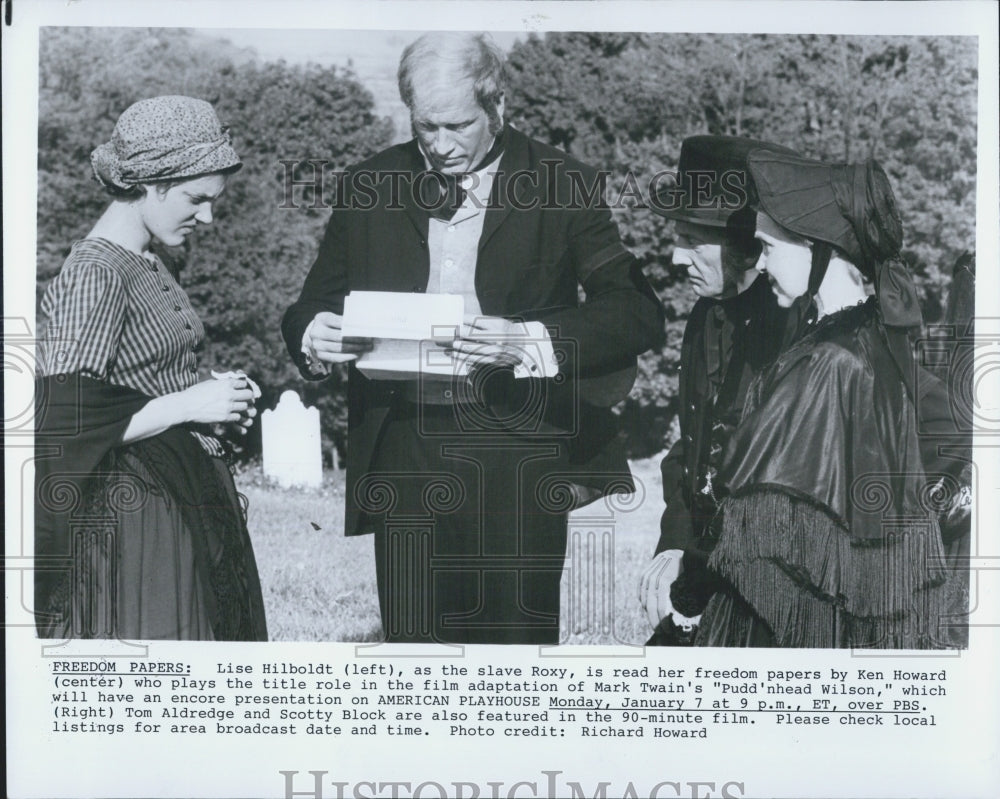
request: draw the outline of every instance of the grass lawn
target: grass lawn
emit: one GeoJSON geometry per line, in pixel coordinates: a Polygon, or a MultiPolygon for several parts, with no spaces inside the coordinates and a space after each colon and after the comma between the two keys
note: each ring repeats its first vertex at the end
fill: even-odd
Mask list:
{"type": "MultiPolygon", "coordinates": [[[[271,640],[377,642],[381,637],[371,536],[346,537],[342,534],[344,502],[343,472],[326,472],[321,490],[284,490],[265,483],[258,465],[237,475],[237,488],[249,498],[248,524],[259,566],[271,640]]],[[[631,464],[639,490],[634,497],[598,502],[577,511],[570,518],[570,534],[562,594],[562,642],[587,645],[642,644],[651,632],[637,601],[638,579],[656,544],[662,507],[658,456],[631,464]]]]}

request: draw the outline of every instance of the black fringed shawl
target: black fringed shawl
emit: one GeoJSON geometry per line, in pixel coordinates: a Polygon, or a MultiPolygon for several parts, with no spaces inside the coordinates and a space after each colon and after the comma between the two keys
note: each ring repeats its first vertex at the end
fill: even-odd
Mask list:
{"type": "Polygon", "coordinates": [[[917,444],[915,409],[896,370],[872,299],[863,305],[831,315],[817,324],[815,331],[782,354],[751,387],[741,424],[731,440],[720,475],[728,493],[719,515],[719,541],[710,562],[770,626],[779,646],[827,646],[872,645],[896,648],[927,645],[926,624],[937,624],[944,576],[940,536],[917,444]],[[832,608],[858,621],[856,635],[834,633],[830,622],[832,608]]]}
{"type": "MultiPolygon", "coordinates": [[[[89,493],[98,489],[102,476],[115,471],[115,456],[130,420],[151,398],[136,391],[74,374],[43,377],[36,381],[35,542],[35,595],[36,625],[41,636],[50,626],[51,614],[64,611],[58,597],[66,591],[73,557],[70,523],[73,513],[84,507],[89,493]]],[[[243,518],[234,505],[208,454],[184,427],[174,427],[159,435],[127,445],[127,449],[143,463],[158,483],[149,490],[166,493],[175,501],[191,534],[199,581],[209,589],[206,593],[215,640],[267,640],[260,585],[243,518]]]]}

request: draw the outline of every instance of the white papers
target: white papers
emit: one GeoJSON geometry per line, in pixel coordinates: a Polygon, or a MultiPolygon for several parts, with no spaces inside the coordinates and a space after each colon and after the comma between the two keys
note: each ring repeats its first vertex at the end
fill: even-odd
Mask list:
{"type": "Polygon", "coordinates": [[[373,349],[361,355],[356,362],[356,367],[371,379],[396,380],[405,380],[414,379],[419,376],[444,379],[468,374],[468,365],[466,359],[459,360],[452,353],[433,341],[421,341],[401,339],[377,339],[373,339],[373,349]]]}
{"type": "MultiPolygon", "coordinates": [[[[370,379],[407,380],[418,378],[447,379],[467,376],[470,368],[468,357],[453,353],[447,347],[461,334],[465,308],[464,298],[458,295],[367,291],[351,291],[345,299],[342,329],[345,338],[364,338],[373,340],[373,348],[359,357],[355,364],[370,379]]],[[[519,324],[518,331],[492,334],[479,331],[484,348],[494,342],[503,345],[520,360],[514,367],[515,378],[554,377],[558,372],[551,341],[541,321],[519,324]]]]}
{"type": "Polygon", "coordinates": [[[464,315],[464,298],[458,295],[365,291],[353,291],[345,299],[342,332],[345,338],[360,337],[373,339],[373,349],[361,355],[355,365],[368,377],[374,379],[413,379],[419,376],[447,378],[467,375],[467,364],[454,358],[443,346],[451,343],[460,331],[464,315]]]}
{"type": "Polygon", "coordinates": [[[345,299],[343,321],[343,336],[348,337],[358,337],[378,339],[425,340],[440,340],[449,343],[457,334],[464,318],[464,298],[458,295],[367,291],[351,291],[345,299]]]}

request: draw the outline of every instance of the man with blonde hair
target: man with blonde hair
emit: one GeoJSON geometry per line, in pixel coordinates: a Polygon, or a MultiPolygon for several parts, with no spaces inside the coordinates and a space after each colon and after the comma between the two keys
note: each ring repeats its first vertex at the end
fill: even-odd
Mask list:
{"type": "Polygon", "coordinates": [[[421,37],[403,51],[399,72],[399,93],[409,109],[414,138],[350,168],[300,299],[286,313],[282,328],[290,353],[307,377],[321,377],[330,364],[358,357],[371,343],[343,338],[344,298],[356,289],[461,295],[466,322],[449,347],[459,367],[449,379],[371,380],[354,364],[349,369],[346,535],[374,533],[379,599],[385,640],[407,642],[516,643],[553,644],[559,641],[560,580],[566,547],[568,510],[602,495],[634,488],[609,406],[626,396],[637,355],[663,341],[663,311],[598,196],[579,189],[595,186],[597,171],[505,124],[504,55],[486,35],[434,33],[421,37]]]}

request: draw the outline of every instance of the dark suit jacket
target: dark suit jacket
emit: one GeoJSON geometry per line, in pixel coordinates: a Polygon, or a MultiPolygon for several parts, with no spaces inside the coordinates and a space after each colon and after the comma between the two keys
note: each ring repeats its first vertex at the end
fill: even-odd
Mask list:
{"type": "Polygon", "coordinates": [[[656,550],[679,549],[692,552],[711,549],[712,542],[706,535],[708,526],[715,514],[716,502],[701,494],[706,470],[719,468],[722,452],[741,417],[748,387],[753,376],[779,354],[787,313],[779,308],[766,278],[758,277],[746,290],[736,296],[722,300],[700,298],[693,307],[684,332],[681,350],[679,390],[679,419],[681,436],[661,463],[663,494],[666,507],[661,518],[661,535],[656,550]]]}
{"type": "MultiPolygon", "coordinates": [[[[576,474],[575,482],[606,492],[632,487],[610,405],[624,397],[631,383],[615,379],[635,366],[635,356],[663,342],[663,309],[631,254],[623,246],[608,210],[588,195],[599,173],[561,152],[510,129],[481,234],[475,277],[476,294],[484,314],[544,322],[562,359],[559,381],[546,381],[546,405],[538,435],[562,435],[568,443],[566,459],[559,470],[576,474]],[[609,382],[619,390],[606,391],[609,382]]],[[[302,333],[317,313],[324,311],[342,313],[344,296],[352,290],[424,292],[430,269],[427,242],[429,215],[414,198],[416,179],[426,168],[415,140],[386,150],[348,170],[318,253],[298,300],[284,315],[282,329],[290,354],[308,378],[301,350],[302,333]]],[[[347,535],[360,533],[353,488],[369,467],[379,434],[399,387],[393,382],[368,380],[352,366],[348,388],[347,535]]],[[[527,381],[511,379],[492,399],[516,402],[527,381]]]]}

